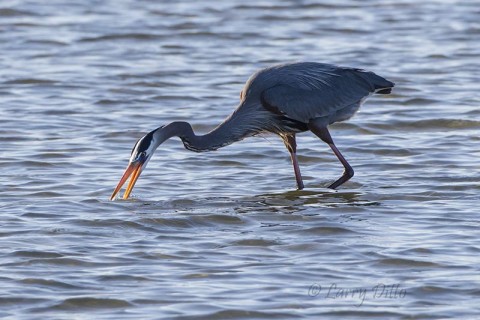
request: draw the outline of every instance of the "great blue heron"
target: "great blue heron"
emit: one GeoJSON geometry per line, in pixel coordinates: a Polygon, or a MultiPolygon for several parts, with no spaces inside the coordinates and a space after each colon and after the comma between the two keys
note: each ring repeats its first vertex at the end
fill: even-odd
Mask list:
{"type": "Polygon", "coordinates": [[[140,174],[160,144],[172,137],[177,136],[181,139],[186,149],[197,152],[212,151],[248,137],[261,133],[270,132],[279,135],[290,153],[298,189],[304,188],[296,154],[296,133],[310,130],[322,140],[328,144],[345,169],[343,175],[328,187],[334,189],[346,182],[353,176],[354,171],[335,145],[327,128],[329,124],[348,119],[353,116],[368,96],[374,93],[387,94],[392,91],[393,83],[373,73],[358,69],[311,62],[303,62],[272,66],[258,71],[249,78],[240,94],[240,103],[237,109],[223,122],[207,134],[198,136],[194,133],[190,124],[186,122],[173,122],[150,132],[138,140],[133,148],[128,166],[110,198],[113,200],[127,179],[132,176],[123,197],[128,198],[140,174]]]}

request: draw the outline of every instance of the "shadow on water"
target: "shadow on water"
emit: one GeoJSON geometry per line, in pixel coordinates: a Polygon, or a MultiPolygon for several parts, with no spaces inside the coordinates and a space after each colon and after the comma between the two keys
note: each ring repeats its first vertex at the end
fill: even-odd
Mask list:
{"type": "MultiPolygon", "coordinates": [[[[355,208],[373,206],[379,206],[380,202],[370,200],[367,194],[363,192],[347,189],[336,191],[325,188],[310,188],[307,190],[295,190],[272,192],[249,196],[191,196],[182,197],[153,201],[145,199],[135,198],[120,202],[127,206],[134,205],[133,212],[140,214],[159,214],[178,215],[191,214],[195,215],[202,214],[252,214],[270,212],[288,213],[286,214],[298,213],[313,208],[355,208]]],[[[308,215],[312,214],[312,210],[308,210],[308,215]]]]}
{"type": "Polygon", "coordinates": [[[305,206],[324,207],[355,206],[373,206],[380,205],[380,203],[366,199],[366,195],[361,192],[350,190],[335,191],[327,188],[317,188],[313,189],[289,191],[276,193],[269,193],[256,196],[259,201],[265,205],[270,206],[292,206],[301,207],[305,206]]]}

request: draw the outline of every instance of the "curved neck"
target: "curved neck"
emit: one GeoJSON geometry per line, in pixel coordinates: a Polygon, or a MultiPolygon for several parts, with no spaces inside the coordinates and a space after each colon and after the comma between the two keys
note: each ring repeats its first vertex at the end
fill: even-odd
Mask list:
{"type": "Polygon", "coordinates": [[[204,135],[196,135],[193,130],[191,125],[187,122],[173,122],[163,127],[158,128],[154,133],[157,137],[156,141],[157,147],[166,140],[177,135],[181,139],[185,147],[189,150],[197,152],[211,151],[228,145],[232,143],[243,139],[256,133],[254,130],[250,130],[247,126],[242,125],[241,121],[237,121],[235,116],[232,115],[214,129],[206,134],[204,135]]]}

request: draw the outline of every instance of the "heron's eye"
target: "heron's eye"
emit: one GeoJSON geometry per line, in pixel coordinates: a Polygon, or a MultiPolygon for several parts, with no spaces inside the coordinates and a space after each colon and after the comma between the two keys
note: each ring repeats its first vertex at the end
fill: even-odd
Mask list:
{"type": "Polygon", "coordinates": [[[139,152],[136,154],[135,161],[144,161],[142,160],[146,159],[146,153],[144,150],[143,152],[139,152]]]}

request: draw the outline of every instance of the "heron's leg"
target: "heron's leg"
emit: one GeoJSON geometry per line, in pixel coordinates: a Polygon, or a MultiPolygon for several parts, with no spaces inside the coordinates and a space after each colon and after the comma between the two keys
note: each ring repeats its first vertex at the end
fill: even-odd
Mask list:
{"type": "Polygon", "coordinates": [[[312,122],[308,124],[309,129],[322,140],[328,144],[344,167],[345,169],[343,175],[333,183],[327,188],[335,189],[353,177],[354,173],[354,170],[340,152],[334,143],[328,130],[326,126],[319,126],[312,122]]]}
{"type": "Polygon", "coordinates": [[[295,134],[291,134],[293,135],[288,135],[282,136],[283,142],[284,140],[285,145],[290,153],[291,159],[293,165],[297,186],[298,190],[302,190],[304,187],[299,166],[298,161],[296,154],[296,143],[295,134]]]}

